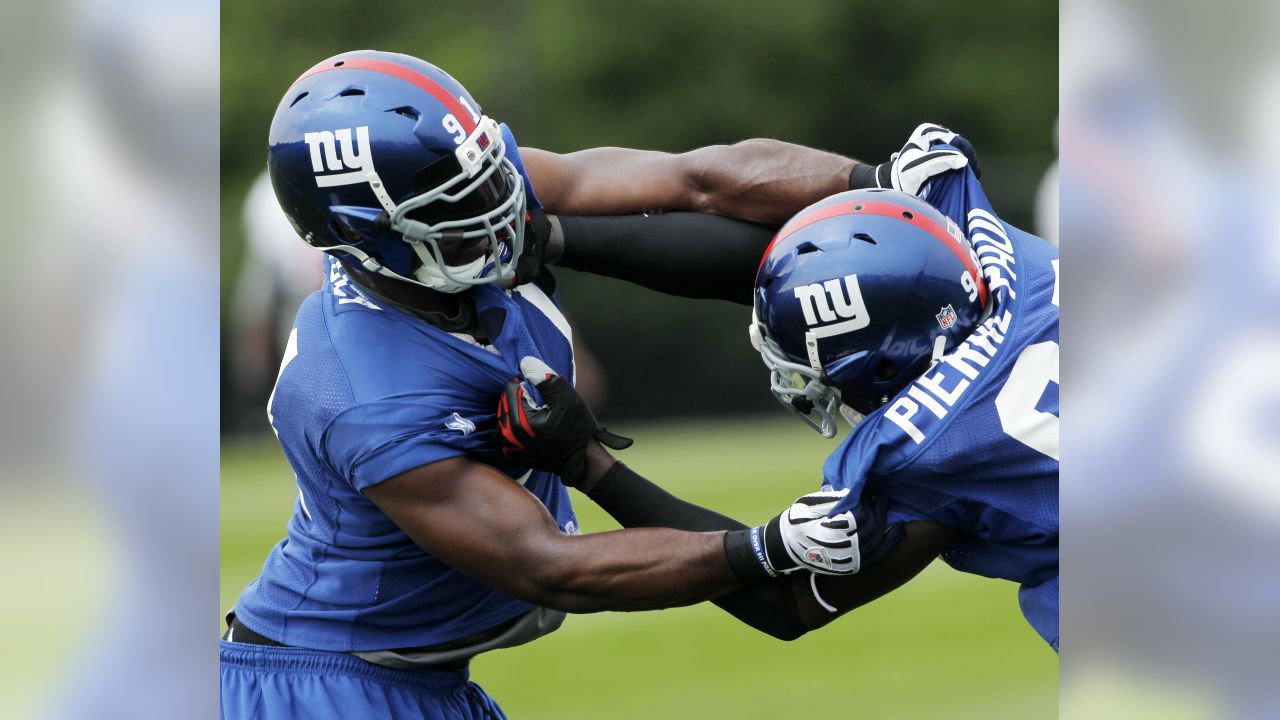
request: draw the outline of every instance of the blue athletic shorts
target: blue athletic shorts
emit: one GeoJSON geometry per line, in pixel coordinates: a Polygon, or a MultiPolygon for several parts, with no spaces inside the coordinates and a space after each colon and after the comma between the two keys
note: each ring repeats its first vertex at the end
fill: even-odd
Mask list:
{"type": "Polygon", "coordinates": [[[368,663],[349,654],[222,641],[220,653],[221,694],[221,717],[225,720],[347,720],[380,719],[506,720],[500,708],[477,684],[470,682],[467,668],[456,671],[426,670],[399,670],[368,663]]]}

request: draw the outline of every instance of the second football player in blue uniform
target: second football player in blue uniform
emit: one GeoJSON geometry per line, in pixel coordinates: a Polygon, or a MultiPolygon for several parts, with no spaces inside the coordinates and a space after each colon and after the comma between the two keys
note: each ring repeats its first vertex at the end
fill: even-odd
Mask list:
{"type": "MultiPolygon", "coordinates": [[[[921,125],[893,161],[861,171],[863,189],[835,195],[804,209],[776,234],[734,221],[677,214],[642,218],[560,218],[552,222],[550,257],[569,267],[618,277],[674,294],[719,298],[754,304],[750,338],[770,371],[772,390],[782,404],[824,435],[834,437],[838,415],[855,427],[822,467],[824,491],[806,497],[768,525],[729,532],[729,544],[749,566],[752,556],[768,575],[784,560],[810,572],[774,581],[790,588],[795,603],[776,605],[783,637],[803,633],[900,585],[938,556],[958,570],[1019,582],[1021,611],[1046,642],[1058,649],[1058,265],[1056,248],[1001,221],[983,194],[972,149],[964,139],[938,126],[921,125]],[[856,508],[874,507],[888,499],[890,520],[905,528],[906,539],[873,570],[855,575],[859,567],[856,508]]],[[[589,471],[577,485],[625,525],[734,529],[737,524],[695,519],[697,511],[656,488],[587,439],[593,422],[573,423],[584,408],[570,389],[540,368],[528,375],[543,388],[544,406],[524,398],[517,383],[509,384],[503,414],[518,406],[521,422],[513,423],[518,449],[507,443],[509,457],[543,467],[560,467],[568,459],[586,455],[589,471]],[[540,433],[535,438],[518,432],[521,425],[540,433]]]]}

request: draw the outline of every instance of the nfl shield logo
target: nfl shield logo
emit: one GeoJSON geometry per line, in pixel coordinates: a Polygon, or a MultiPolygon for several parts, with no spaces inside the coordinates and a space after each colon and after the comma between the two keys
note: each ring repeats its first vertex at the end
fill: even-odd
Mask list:
{"type": "Polygon", "coordinates": [[[937,321],[942,329],[947,329],[953,326],[957,318],[956,312],[954,310],[953,306],[949,304],[941,309],[941,310],[936,316],[937,321]]]}
{"type": "Polygon", "coordinates": [[[826,550],[821,548],[808,548],[805,552],[805,560],[812,566],[828,569],[832,569],[832,564],[826,550]]]}

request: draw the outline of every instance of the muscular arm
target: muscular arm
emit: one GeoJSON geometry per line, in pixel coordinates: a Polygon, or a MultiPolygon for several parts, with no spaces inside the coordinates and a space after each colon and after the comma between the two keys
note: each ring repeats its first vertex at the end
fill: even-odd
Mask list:
{"type": "Polygon", "coordinates": [[[952,528],[925,521],[905,522],[905,535],[902,541],[872,568],[850,576],[832,576],[796,573],[787,577],[803,624],[809,630],[823,627],[842,615],[889,593],[920,573],[950,542],[956,531],[952,528]],[[815,581],[817,593],[826,604],[834,608],[835,612],[823,607],[814,594],[815,581]]]}
{"type": "MultiPolygon", "coordinates": [[[[803,571],[751,586],[713,600],[715,604],[747,625],[779,639],[790,640],[830,623],[836,618],[894,590],[922,571],[950,542],[955,530],[934,523],[919,521],[906,524],[904,539],[875,565],[851,576],[819,576],[803,571]]],[[[737,521],[674,496],[624,467],[619,468],[605,450],[594,444],[589,446],[586,478],[580,489],[625,527],[674,527],[691,530],[736,530],[745,526],[737,521]]]]}
{"type": "Polygon", "coordinates": [[[546,509],[532,494],[489,466],[464,458],[453,458],[416,468],[365,490],[366,495],[424,549],[473,578],[524,601],[568,612],[654,609],[696,603],[741,587],[725,557],[723,532],[698,533],[652,528],[573,536],[562,534],[546,509]]]}
{"type": "Polygon", "coordinates": [[[598,148],[563,154],[522,147],[521,153],[528,175],[548,213],[567,215],[609,215],[678,210],[710,213],[778,226],[806,206],[822,198],[848,189],[850,174],[857,161],[828,152],[770,139],[753,139],[730,145],[710,146],[679,154],[618,148],[598,148]]]}

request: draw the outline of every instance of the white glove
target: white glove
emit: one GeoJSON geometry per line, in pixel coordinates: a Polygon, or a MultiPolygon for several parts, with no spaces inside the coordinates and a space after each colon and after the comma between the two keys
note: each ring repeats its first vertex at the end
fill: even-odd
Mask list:
{"type": "Polygon", "coordinates": [[[785,511],[762,526],[733,531],[726,535],[726,552],[735,573],[747,583],[804,569],[822,574],[845,575],[857,573],[865,566],[870,567],[896,546],[905,533],[903,524],[888,525],[889,502],[882,496],[864,497],[854,509],[834,515],[829,514],[848,494],[848,489],[834,491],[827,485],[821,491],[802,496],[785,511]]]}
{"type": "Polygon", "coordinates": [[[858,572],[860,565],[859,543],[857,534],[858,523],[852,510],[828,517],[835,505],[849,493],[848,488],[837,491],[826,490],[802,496],[786,511],[778,517],[778,527],[786,552],[797,566],[805,567],[816,572],[834,574],[852,574],[858,572]]]}
{"type": "Polygon", "coordinates": [[[918,126],[898,152],[892,155],[889,163],[883,164],[877,168],[876,178],[878,187],[890,187],[918,196],[931,178],[949,171],[965,167],[972,159],[975,173],[980,175],[975,153],[967,140],[952,131],[932,123],[925,123],[918,126]],[[932,150],[932,145],[947,144],[956,146],[961,150],[945,149],[932,150]]]}

